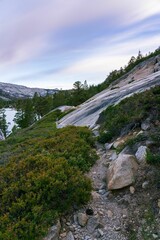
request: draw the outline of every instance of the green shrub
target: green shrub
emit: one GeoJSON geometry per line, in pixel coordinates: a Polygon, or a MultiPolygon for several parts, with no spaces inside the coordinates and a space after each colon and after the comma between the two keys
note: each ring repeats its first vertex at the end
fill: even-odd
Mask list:
{"type": "Polygon", "coordinates": [[[51,157],[40,155],[34,156],[20,160],[17,164],[13,159],[5,168],[0,168],[0,178],[1,182],[0,187],[0,207],[1,211],[0,218],[0,224],[1,228],[0,233],[1,239],[39,239],[53,222],[58,215],[66,212],[71,208],[73,204],[79,205],[84,203],[90,199],[91,184],[89,180],[85,177],[82,174],[78,169],[70,166],[67,160],[63,158],[53,159],[51,157]]]}
{"type": "Polygon", "coordinates": [[[4,162],[4,155],[6,158],[6,165],[0,166],[0,239],[5,240],[16,240],[20,239],[27,240],[41,240],[46,233],[48,229],[61,214],[68,213],[74,204],[78,206],[89,201],[91,190],[91,181],[82,174],[86,171],[93,165],[97,158],[96,152],[93,148],[94,144],[94,139],[90,130],[84,127],[68,127],[61,129],[55,129],[55,113],[51,113],[39,122],[27,129],[20,130],[15,136],[10,136],[4,143],[0,144],[0,149],[2,148],[0,155],[4,162]],[[10,148],[9,154],[5,156],[5,153],[7,153],[10,148]]]}
{"type": "Polygon", "coordinates": [[[154,88],[144,92],[143,93],[135,94],[132,96],[123,100],[118,104],[117,105],[108,107],[105,111],[102,112],[97,122],[100,126],[100,137],[98,138],[100,142],[104,143],[111,140],[120,135],[123,129],[125,129],[130,123],[133,127],[134,128],[140,126],[143,121],[148,117],[152,116],[152,121],[160,120],[160,87],[158,86],[154,88]]]}
{"type": "Polygon", "coordinates": [[[147,151],[147,155],[146,159],[149,164],[159,165],[160,167],[160,154],[156,153],[158,154],[153,153],[149,150],[147,151]]]}

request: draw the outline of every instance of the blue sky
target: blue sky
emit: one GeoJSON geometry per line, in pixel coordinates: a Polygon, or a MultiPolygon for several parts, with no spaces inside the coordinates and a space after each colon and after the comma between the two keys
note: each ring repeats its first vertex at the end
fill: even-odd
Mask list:
{"type": "Polygon", "coordinates": [[[0,81],[24,85],[31,87],[53,88],[66,89],[72,88],[74,82],[87,80],[88,84],[97,84],[104,81],[109,72],[122,66],[126,65],[132,55],[136,56],[139,50],[144,54],[154,50],[160,46],[160,0],[111,0],[66,0],[0,0],[0,81]]]}

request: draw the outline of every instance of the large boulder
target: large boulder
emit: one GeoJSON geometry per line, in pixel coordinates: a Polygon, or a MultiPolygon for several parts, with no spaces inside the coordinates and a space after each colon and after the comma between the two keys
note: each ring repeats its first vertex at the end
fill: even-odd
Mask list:
{"type": "Polygon", "coordinates": [[[44,238],[44,240],[58,240],[59,238],[60,231],[61,227],[60,221],[58,220],[57,224],[53,225],[50,230],[47,236],[47,237],[44,238]]]}
{"type": "Polygon", "coordinates": [[[135,178],[135,173],[138,168],[138,165],[134,156],[132,155],[124,154],[120,154],[116,160],[111,164],[108,170],[107,175],[108,188],[109,190],[120,189],[127,186],[131,185],[134,182],[135,178]]]}

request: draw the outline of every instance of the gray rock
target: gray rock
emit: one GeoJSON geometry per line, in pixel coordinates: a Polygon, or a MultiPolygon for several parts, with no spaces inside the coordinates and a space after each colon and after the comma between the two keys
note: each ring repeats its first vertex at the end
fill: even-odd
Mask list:
{"type": "Polygon", "coordinates": [[[150,119],[146,119],[141,125],[141,129],[145,131],[149,129],[150,129],[150,119]]]}
{"type": "Polygon", "coordinates": [[[133,194],[134,194],[135,190],[136,189],[132,186],[130,186],[130,193],[133,194]]]}
{"type": "Polygon", "coordinates": [[[97,192],[99,192],[99,194],[103,195],[107,192],[106,191],[105,189],[101,189],[97,192]]]}
{"type": "Polygon", "coordinates": [[[112,218],[113,216],[113,212],[110,210],[107,211],[108,218],[112,218]]]}
{"type": "Polygon", "coordinates": [[[127,186],[131,185],[134,181],[135,175],[136,170],[138,169],[138,165],[133,155],[121,154],[120,154],[117,159],[113,162],[112,163],[109,168],[107,173],[108,189],[111,190],[116,189],[120,189],[127,186]]]}
{"type": "Polygon", "coordinates": [[[120,135],[121,137],[126,135],[137,126],[136,125],[135,123],[131,123],[129,124],[122,129],[120,135]]]}
{"type": "Polygon", "coordinates": [[[72,232],[71,231],[69,232],[68,233],[66,237],[66,240],[74,240],[75,239],[72,232]]]}
{"type": "Polygon", "coordinates": [[[121,229],[121,227],[115,227],[115,229],[114,227],[115,231],[120,231],[121,229]]]}
{"type": "Polygon", "coordinates": [[[87,223],[87,229],[89,233],[93,233],[95,230],[96,229],[97,229],[100,223],[99,224],[99,220],[98,217],[95,216],[90,218],[89,219],[87,223]]]}
{"type": "Polygon", "coordinates": [[[45,240],[58,240],[59,238],[60,231],[61,227],[60,221],[58,220],[57,224],[52,226],[48,234],[44,239],[45,240]]]}
{"type": "Polygon", "coordinates": [[[149,183],[150,182],[146,181],[142,184],[142,188],[145,189],[148,187],[149,183]]]}
{"type": "Polygon", "coordinates": [[[159,84],[159,80],[160,72],[159,72],[148,75],[143,78],[128,85],[126,84],[112,91],[108,88],[89,99],[78,107],[77,109],[70,113],[65,116],[59,120],[58,128],[60,128],[64,127],[68,125],[85,126],[87,126],[93,129],[99,117],[100,113],[106,109],[111,105],[117,104],[118,103],[123,99],[134,94],[135,93],[141,92],[154,86],[159,84]]]}
{"type": "Polygon", "coordinates": [[[160,71],[160,63],[159,62],[155,64],[154,68],[154,72],[160,71]]]}
{"type": "Polygon", "coordinates": [[[88,216],[84,213],[78,213],[78,222],[80,226],[84,227],[86,225],[88,218],[88,216]]]}
{"type": "Polygon", "coordinates": [[[110,157],[109,160],[113,161],[117,159],[118,156],[115,150],[110,157]]]}
{"type": "Polygon", "coordinates": [[[135,155],[139,163],[141,163],[146,161],[147,147],[145,146],[140,146],[137,151],[135,155]]]}
{"type": "Polygon", "coordinates": [[[96,237],[100,237],[99,238],[103,236],[104,235],[104,231],[103,233],[102,229],[97,229],[98,236],[96,237]]]}
{"type": "Polygon", "coordinates": [[[112,148],[113,144],[114,143],[107,143],[104,145],[106,150],[110,150],[112,148]]]}
{"type": "Polygon", "coordinates": [[[100,135],[98,130],[94,130],[92,131],[95,137],[98,137],[100,135]]]}
{"type": "Polygon", "coordinates": [[[62,112],[66,112],[71,110],[75,110],[77,108],[74,106],[62,105],[64,106],[60,106],[54,109],[55,110],[60,110],[62,112]]]}
{"type": "Polygon", "coordinates": [[[127,146],[118,154],[131,154],[132,152],[129,146],[127,146]]]}
{"type": "Polygon", "coordinates": [[[156,234],[152,234],[152,235],[154,239],[158,239],[158,235],[156,234]]]}

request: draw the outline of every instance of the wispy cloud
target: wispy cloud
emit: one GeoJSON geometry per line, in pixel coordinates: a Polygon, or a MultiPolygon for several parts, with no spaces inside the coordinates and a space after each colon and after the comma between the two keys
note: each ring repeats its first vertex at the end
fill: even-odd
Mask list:
{"type": "Polygon", "coordinates": [[[110,1],[102,0],[88,0],[87,2],[84,0],[46,0],[17,0],[13,1],[7,0],[0,2],[0,70],[1,78],[5,81],[19,81],[19,75],[26,84],[39,84],[37,77],[41,81],[45,80],[46,85],[51,82],[51,77],[53,77],[52,84],[57,86],[56,79],[70,86],[78,76],[84,78],[84,75],[92,79],[94,71],[96,76],[100,76],[97,83],[104,74],[113,69],[127,61],[127,57],[141,49],[146,52],[153,49],[159,45],[160,36],[158,32],[160,20],[160,0],[137,0],[133,1],[129,0],[114,0],[110,1]],[[8,78],[8,69],[12,70],[13,75],[8,78]],[[53,73],[48,72],[48,69],[53,69],[53,73]],[[30,78],[36,81],[29,81],[30,78]],[[37,75],[32,73],[42,73],[37,75]],[[66,83],[63,82],[66,77],[66,83]]]}

